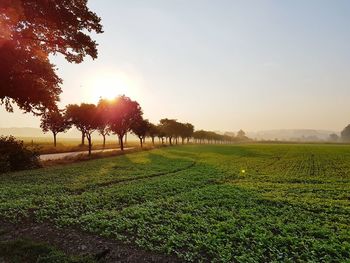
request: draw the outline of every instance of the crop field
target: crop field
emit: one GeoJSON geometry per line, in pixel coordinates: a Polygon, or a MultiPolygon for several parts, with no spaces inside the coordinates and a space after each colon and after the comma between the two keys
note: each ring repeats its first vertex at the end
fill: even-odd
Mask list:
{"type": "Polygon", "coordinates": [[[350,262],[350,145],[292,144],[253,144],[249,145],[192,145],[169,147],[73,164],[0,175],[0,219],[9,222],[31,222],[38,225],[47,223],[60,229],[73,229],[114,240],[143,250],[191,262],[350,262]]]}

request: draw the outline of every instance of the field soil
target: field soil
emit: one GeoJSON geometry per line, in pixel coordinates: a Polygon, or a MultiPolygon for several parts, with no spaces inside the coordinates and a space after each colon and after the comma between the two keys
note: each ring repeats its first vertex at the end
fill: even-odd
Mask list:
{"type": "MultiPolygon", "coordinates": [[[[44,223],[21,222],[21,224],[15,224],[4,221],[0,221],[0,242],[8,242],[20,240],[27,240],[47,244],[58,249],[67,255],[80,256],[87,256],[92,259],[101,262],[109,263],[120,262],[132,263],[145,262],[153,263],[154,262],[180,262],[178,258],[159,254],[141,249],[135,246],[123,244],[114,240],[86,233],[76,229],[70,228],[63,229],[44,223]]],[[[1,255],[0,257],[0,262],[8,262],[5,260],[1,261],[1,255]]]]}

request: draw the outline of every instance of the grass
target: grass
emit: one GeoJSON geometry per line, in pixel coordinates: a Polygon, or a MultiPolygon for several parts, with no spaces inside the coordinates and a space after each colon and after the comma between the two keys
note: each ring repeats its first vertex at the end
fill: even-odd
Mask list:
{"type": "Polygon", "coordinates": [[[238,262],[348,262],[350,257],[350,146],[345,145],[292,144],[261,144],[232,146],[194,145],[165,148],[62,166],[50,167],[37,170],[6,174],[0,177],[0,215],[5,219],[19,222],[25,218],[39,223],[48,221],[60,227],[72,227],[139,246],[146,249],[166,254],[174,254],[185,261],[238,262]]]}

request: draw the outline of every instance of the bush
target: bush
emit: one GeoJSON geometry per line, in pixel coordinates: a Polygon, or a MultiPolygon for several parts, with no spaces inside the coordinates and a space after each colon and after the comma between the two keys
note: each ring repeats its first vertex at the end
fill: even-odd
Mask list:
{"type": "Polygon", "coordinates": [[[0,173],[5,173],[5,172],[36,168],[40,167],[39,158],[39,153],[36,148],[30,149],[23,145],[23,141],[16,140],[15,137],[11,136],[8,137],[0,136],[0,173]]]}

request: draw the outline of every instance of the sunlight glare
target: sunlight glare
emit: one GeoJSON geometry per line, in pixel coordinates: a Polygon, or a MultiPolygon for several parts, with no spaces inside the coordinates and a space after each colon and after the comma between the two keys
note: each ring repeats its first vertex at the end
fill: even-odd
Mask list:
{"type": "Polygon", "coordinates": [[[99,101],[100,98],[108,99],[112,99],[120,95],[132,96],[132,88],[133,84],[131,80],[124,74],[120,73],[104,72],[106,73],[100,73],[93,76],[88,85],[89,86],[87,90],[89,94],[88,93],[89,100],[95,103],[99,101]]]}

